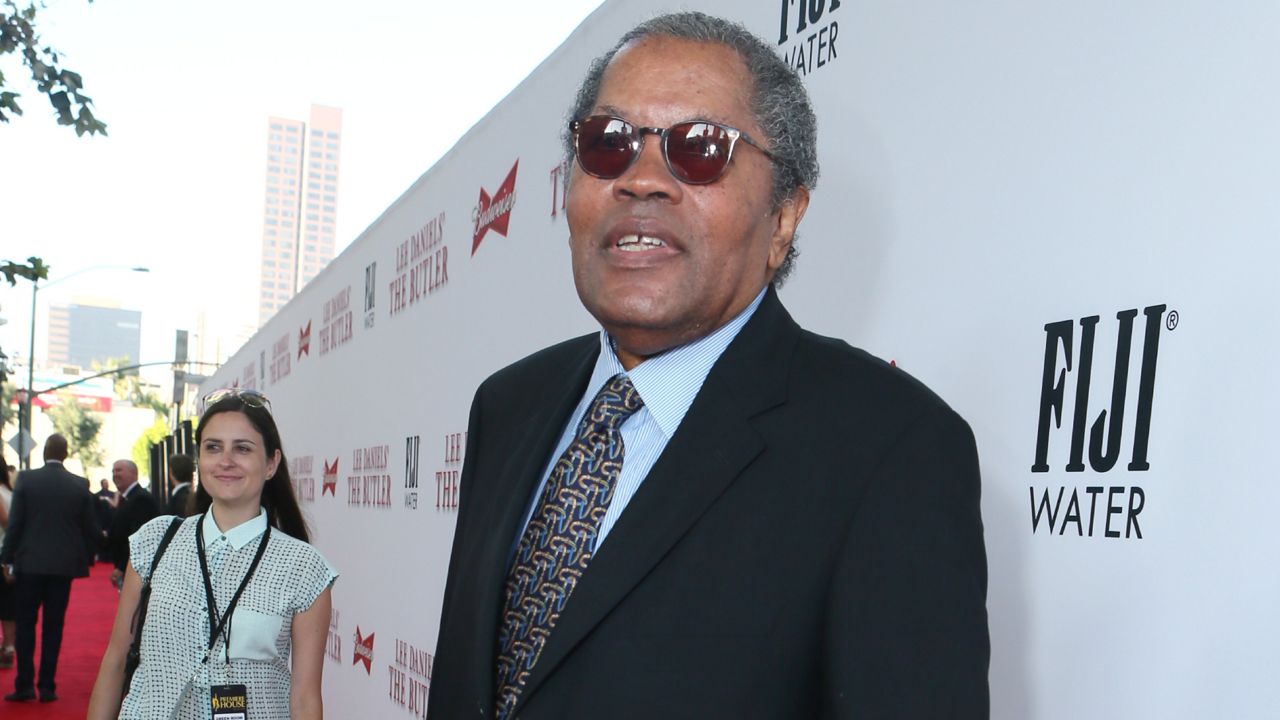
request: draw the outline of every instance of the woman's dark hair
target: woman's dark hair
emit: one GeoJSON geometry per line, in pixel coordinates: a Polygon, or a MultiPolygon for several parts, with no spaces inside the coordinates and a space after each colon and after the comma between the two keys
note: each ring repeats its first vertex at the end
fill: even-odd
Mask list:
{"type": "Polygon", "coordinates": [[[12,485],[8,470],[7,462],[0,454],[0,484],[9,489],[12,490],[12,485]]]}
{"type": "MultiPolygon", "coordinates": [[[[232,395],[221,399],[210,405],[204,412],[195,431],[196,446],[199,453],[203,431],[209,420],[215,415],[226,412],[237,412],[245,416],[263,437],[266,455],[269,459],[278,449],[281,454],[278,466],[274,474],[264,484],[261,500],[271,526],[305,542],[309,542],[309,533],[295,496],[288,468],[288,463],[283,451],[277,427],[269,411],[264,407],[246,402],[240,396],[232,395]]],[[[194,511],[201,514],[211,506],[212,499],[200,482],[194,497],[194,511]]]]}

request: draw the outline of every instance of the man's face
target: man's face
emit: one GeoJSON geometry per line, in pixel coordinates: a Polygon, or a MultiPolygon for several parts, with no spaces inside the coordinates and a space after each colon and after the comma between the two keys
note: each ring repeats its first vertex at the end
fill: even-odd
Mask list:
{"type": "Polygon", "coordinates": [[[117,489],[121,491],[125,490],[135,482],[137,478],[135,470],[126,463],[122,461],[117,461],[112,468],[112,475],[113,481],[117,489]]]}
{"type": "MultiPolygon", "coordinates": [[[[708,335],[738,314],[770,280],[783,259],[808,198],[804,193],[775,211],[771,206],[772,166],[765,154],[739,141],[730,164],[720,179],[707,185],[686,185],[672,176],[663,159],[659,137],[647,134],[639,159],[619,177],[608,181],[585,174],[575,162],[567,202],[574,280],[583,304],[617,342],[618,355],[628,369],[647,357],[708,335]],[[652,241],[622,249],[630,236],[642,236],[652,241]]],[[[614,114],[637,126],[665,128],[692,119],[710,120],[734,127],[760,141],[763,135],[750,110],[751,82],[741,58],[727,46],[657,36],[638,41],[619,52],[605,71],[593,114],[614,114]]]]}

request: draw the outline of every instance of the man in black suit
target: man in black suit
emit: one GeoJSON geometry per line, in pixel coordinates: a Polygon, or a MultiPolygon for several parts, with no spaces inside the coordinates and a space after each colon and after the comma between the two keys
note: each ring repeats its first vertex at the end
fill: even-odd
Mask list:
{"type": "Polygon", "coordinates": [[[801,330],[778,300],[776,289],[792,266],[795,234],[817,177],[814,117],[802,84],[768,45],[735,24],[693,12],[648,20],[591,67],[578,95],[566,148],[575,161],[566,199],[573,273],[579,297],[604,331],[547,348],[491,376],[477,391],[471,412],[459,510],[428,703],[433,716],[481,718],[982,718],[988,716],[986,577],[977,453],[970,428],[941,399],[902,371],[844,343],[801,330]]]}
{"type": "Polygon", "coordinates": [[[159,514],[160,508],[153,495],[138,484],[138,468],[132,460],[120,459],[113,464],[112,477],[117,490],[117,506],[108,538],[111,557],[115,568],[112,574],[112,583],[117,587],[121,586],[129,556],[129,537],[144,524],[159,514]]]}
{"type": "Polygon", "coordinates": [[[183,517],[190,515],[189,508],[189,501],[191,497],[194,474],[194,462],[190,456],[179,454],[175,454],[169,458],[170,495],[167,504],[167,514],[183,517]]]}
{"type": "Polygon", "coordinates": [[[17,637],[16,647],[17,667],[14,692],[5,696],[5,700],[20,701],[35,699],[38,687],[40,702],[57,700],[55,677],[72,578],[87,577],[96,535],[92,498],[85,479],[69,472],[62,466],[69,450],[64,436],[54,434],[47,439],[43,450],[45,466],[20,473],[14,490],[9,524],[0,556],[6,575],[16,575],[17,637]],[[34,668],[35,628],[42,609],[41,658],[38,679],[34,668]]]}
{"type": "Polygon", "coordinates": [[[98,542],[96,546],[96,555],[99,562],[111,562],[110,548],[108,542],[108,534],[111,527],[115,511],[116,494],[111,490],[107,480],[103,479],[100,482],[100,490],[94,494],[96,498],[95,513],[99,535],[98,542]]]}

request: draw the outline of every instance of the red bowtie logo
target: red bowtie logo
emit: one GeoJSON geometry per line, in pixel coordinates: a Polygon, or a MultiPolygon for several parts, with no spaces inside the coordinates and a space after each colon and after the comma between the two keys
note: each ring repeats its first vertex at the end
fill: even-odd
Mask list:
{"type": "Polygon", "coordinates": [[[510,214],[515,202],[515,183],[519,159],[515,163],[502,183],[492,197],[482,188],[479,197],[479,203],[473,214],[474,226],[473,242],[471,254],[474,255],[486,233],[491,230],[505,237],[507,236],[510,214]]]}
{"type": "Polygon", "coordinates": [[[331,465],[328,461],[324,461],[324,472],[322,480],[322,497],[326,492],[336,497],[336,486],[338,471],[339,458],[336,458],[331,465]]]}
{"type": "Polygon", "coordinates": [[[311,328],[312,324],[310,319],[305,326],[300,329],[298,343],[298,360],[304,355],[309,355],[311,328]]]}
{"type": "Polygon", "coordinates": [[[371,674],[371,668],[373,653],[373,646],[375,634],[371,633],[366,637],[362,637],[359,627],[357,625],[355,634],[353,665],[363,662],[367,673],[371,674]]]}

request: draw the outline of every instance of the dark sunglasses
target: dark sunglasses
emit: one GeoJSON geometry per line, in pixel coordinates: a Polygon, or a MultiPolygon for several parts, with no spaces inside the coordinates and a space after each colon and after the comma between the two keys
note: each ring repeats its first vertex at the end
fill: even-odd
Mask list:
{"type": "Polygon", "coordinates": [[[206,394],[201,401],[200,411],[202,415],[204,410],[220,401],[233,397],[238,398],[247,406],[264,409],[271,413],[271,403],[265,395],[253,389],[241,388],[222,388],[206,394]]]}
{"type": "Polygon", "coordinates": [[[694,120],[678,123],[666,129],[636,126],[616,116],[596,115],[569,123],[579,166],[588,174],[603,179],[615,179],[627,171],[640,155],[647,134],[660,135],[662,154],[669,170],[679,181],[689,184],[707,184],[717,181],[726,170],[739,139],[776,161],[773,155],[740,130],[707,120],[694,120]]]}

